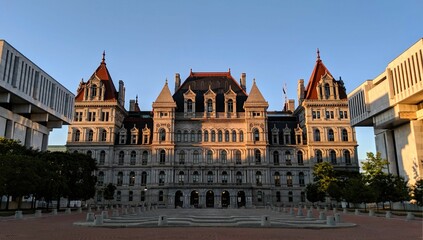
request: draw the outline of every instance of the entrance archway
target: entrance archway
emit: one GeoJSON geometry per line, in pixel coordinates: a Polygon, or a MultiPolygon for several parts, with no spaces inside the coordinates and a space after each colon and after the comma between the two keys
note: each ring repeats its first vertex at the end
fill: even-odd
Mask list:
{"type": "Polygon", "coordinates": [[[245,194],[245,192],[243,191],[239,191],[237,194],[237,204],[238,208],[243,207],[246,205],[245,194]]]}
{"type": "Polygon", "coordinates": [[[230,196],[229,192],[225,190],[224,192],[223,190],[221,197],[221,201],[222,207],[227,208],[230,204],[230,196]]]}
{"type": "Polygon", "coordinates": [[[206,196],[206,207],[213,208],[214,206],[214,192],[212,190],[208,190],[210,191],[207,191],[206,196]]]}
{"type": "Polygon", "coordinates": [[[199,203],[199,195],[198,191],[195,191],[195,190],[191,192],[190,201],[190,205],[195,207],[196,208],[198,207],[199,203]]]}
{"type": "Polygon", "coordinates": [[[177,191],[175,194],[175,208],[180,207],[184,206],[183,205],[183,193],[181,191],[177,191]]]}

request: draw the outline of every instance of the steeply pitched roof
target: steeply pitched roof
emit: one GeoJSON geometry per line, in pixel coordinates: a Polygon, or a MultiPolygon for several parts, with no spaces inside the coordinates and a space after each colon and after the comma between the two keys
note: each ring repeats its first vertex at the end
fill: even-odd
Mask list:
{"type": "Polygon", "coordinates": [[[161,91],[159,95],[153,104],[153,107],[160,105],[160,106],[164,106],[165,104],[174,107],[176,107],[175,103],[172,97],[171,93],[169,89],[167,79],[166,82],[161,91]]]}
{"type": "Polygon", "coordinates": [[[268,105],[267,101],[265,99],[260,91],[257,86],[255,81],[254,79],[253,84],[248,97],[245,103],[246,104],[264,104],[268,105]]]}

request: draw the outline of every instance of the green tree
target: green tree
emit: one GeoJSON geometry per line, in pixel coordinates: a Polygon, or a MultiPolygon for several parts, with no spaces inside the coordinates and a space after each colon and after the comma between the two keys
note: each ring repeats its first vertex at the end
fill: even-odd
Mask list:
{"type": "Polygon", "coordinates": [[[319,190],[319,188],[317,184],[315,183],[308,183],[305,190],[307,200],[313,203],[315,203],[319,201],[324,201],[325,193],[319,190]]]}
{"type": "Polygon", "coordinates": [[[357,204],[374,202],[376,196],[373,191],[371,187],[365,181],[362,176],[355,176],[357,177],[350,178],[346,180],[342,195],[347,202],[357,204]]]}
{"type": "Polygon", "coordinates": [[[390,163],[386,160],[381,158],[381,153],[379,152],[376,153],[376,157],[373,152],[367,152],[367,156],[366,161],[361,162],[364,176],[370,181],[374,178],[384,172],[382,171],[387,168],[389,164],[390,163]]]}
{"type": "Polygon", "coordinates": [[[332,182],[336,182],[337,180],[335,176],[335,172],[333,167],[331,163],[326,162],[322,162],[315,165],[313,169],[314,182],[317,184],[319,191],[323,192],[328,195],[328,190],[329,186],[332,182]]]}
{"type": "Polygon", "coordinates": [[[103,196],[106,201],[107,199],[110,204],[110,200],[113,200],[114,199],[115,189],[116,191],[116,186],[113,185],[113,183],[109,183],[103,190],[103,196]]]}
{"type": "Polygon", "coordinates": [[[423,206],[423,179],[421,179],[417,181],[413,187],[411,193],[412,197],[416,202],[418,206],[423,206]]]}

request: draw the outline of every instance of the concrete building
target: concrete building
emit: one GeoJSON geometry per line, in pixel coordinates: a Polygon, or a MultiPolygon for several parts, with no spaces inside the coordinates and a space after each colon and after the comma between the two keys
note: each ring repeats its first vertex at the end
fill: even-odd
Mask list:
{"type": "Polygon", "coordinates": [[[74,100],[74,95],[53,78],[4,40],[0,40],[0,137],[18,140],[27,147],[33,147],[34,149],[47,150],[49,132],[54,128],[61,128],[63,124],[69,124],[72,120],[74,100]]]}
{"type": "Polygon", "coordinates": [[[388,64],[385,70],[378,76],[375,79],[366,81],[354,90],[348,95],[352,126],[373,126],[375,135],[376,146],[376,150],[382,154],[382,157],[388,160],[390,164],[388,169],[390,173],[402,176],[412,184],[417,180],[423,178],[423,59],[422,55],[423,49],[423,39],[421,39],[388,64]]]}
{"type": "Polygon", "coordinates": [[[141,111],[138,105],[138,98],[130,101],[128,112],[125,108],[125,88],[122,80],[116,88],[110,75],[103,54],[103,60],[88,81],[80,83],[75,100],[75,119],[68,132],[67,150],[86,153],[98,160],[98,189],[96,199],[97,203],[105,203],[101,191],[109,182],[117,186],[114,203],[128,204],[153,203],[168,207],[242,207],[263,206],[267,204],[280,205],[291,205],[306,201],[305,186],[313,180],[312,169],[317,162],[328,161],[340,170],[358,171],[355,132],[349,125],[347,101],[342,81],[335,80],[318,56],[315,68],[306,89],[302,79],[299,85],[300,105],[296,110],[292,99],[282,111],[268,111],[268,103],[259,89],[259,83],[254,80],[248,94],[246,73],[242,74],[239,83],[232,77],[231,72],[191,72],[183,83],[179,74],[175,74],[175,88],[172,96],[167,80],[152,107],[152,111],[141,111]]]}

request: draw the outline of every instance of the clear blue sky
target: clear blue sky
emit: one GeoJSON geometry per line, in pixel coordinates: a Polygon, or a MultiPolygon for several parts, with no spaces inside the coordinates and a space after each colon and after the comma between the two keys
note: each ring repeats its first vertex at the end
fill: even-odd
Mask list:
{"type": "MultiPolygon", "coordinates": [[[[423,36],[423,0],[386,1],[382,0],[331,1],[327,0],[312,1],[278,0],[257,1],[249,0],[213,0],[208,1],[194,0],[143,1],[139,0],[111,1],[101,0],[71,0],[67,1],[47,0],[0,0],[0,37],[7,41],[75,94],[80,78],[88,79],[100,63],[102,51],[106,50],[106,62],[115,84],[121,79],[125,82],[127,103],[138,94],[141,110],[150,110],[167,77],[173,92],[174,74],[180,72],[182,80],[187,77],[191,68],[195,71],[226,71],[230,68],[233,77],[238,80],[242,72],[246,72],[248,92],[254,78],[270,106],[268,110],[280,110],[283,104],[282,87],[285,81],[288,87],[289,97],[297,100],[296,87],[299,78],[308,81],[316,60],[316,48],[320,49],[321,59],[336,78],[341,76],[349,92],[368,79],[372,79],[383,71],[389,62],[423,36]]],[[[374,151],[373,130],[358,128],[359,158],[363,159],[366,151],[374,151]]],[[[65,144],[67,132],[66,128],[59,130],[54,130],[50,136],[49,145],[65,144]]]]}

